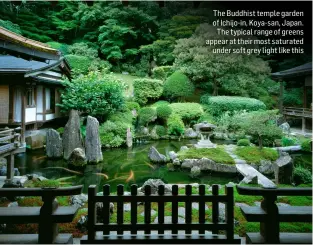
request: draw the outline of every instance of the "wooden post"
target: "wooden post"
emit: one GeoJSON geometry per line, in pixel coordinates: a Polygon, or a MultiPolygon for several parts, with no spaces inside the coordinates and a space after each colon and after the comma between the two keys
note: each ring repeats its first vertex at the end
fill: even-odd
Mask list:
{"type": "MultiPolygon", "coordinates": [[[[95,203],[96,191],[96,185],[90,185],[88,189],[88,207],[89,205],[88,212],[88,241],[89,239],[90,243],[94,243],[91,241],[94,241],[95,237],[95,231],[94,227],[96,223],[96,207],[95,203]]],[[[104,191],[103,194],[106,195],[109,193],[109,188],[107,193],[104,188],[105,193],[104,191]]]]}
{"type": "Polygon", "coordinates": [[[14,173],[14,155],[13,153],[11,154],[7,157],[7,169],[6,182],[7,184],[11,184],[13,183],[14,173]]]}
{"type": "Polygon", "coordinates": [[[283,94],[284,90],[283,81],[281,80],[279,80],[280,86],[279,102],[279,110],[282,115],[283,113],[283,94]]]}
{"type": "Polygon", "coordinates": [[[272,195],[268,195],[264,196],[264,200],[261,203],[261,208],[266,212],[265,221],[260,223],[260,232],[263,237],[265,241],[265,243],[276,244],[280,243],[279,234],[279,227],[278,212],[278,208],[276,204],[275,203],[277,199],[277,198],[276,194],[272,195]]]}
{"type": "Polygon", "coordinates": [[[22,116],[21,121],[22,119],[21,126],[21,141],[22,147],[25,143],[25,139],[26,123],[26,102],[27,104],[26,97],[26,91],[25,87],[23,87],[22,92],[22,101],[21,114],[22,116]]]}
{"type": "Polygon", "coordinates": [[[307,101],[307,88],[305,84],[304,83],[303,92],[303,108],[308,108],[307,101]]]}
{"type": "Polygon", "coordinates": [[[306,126],[306,118],[304,117],[302,117],[302,133],[305,134],[306,126]]]}

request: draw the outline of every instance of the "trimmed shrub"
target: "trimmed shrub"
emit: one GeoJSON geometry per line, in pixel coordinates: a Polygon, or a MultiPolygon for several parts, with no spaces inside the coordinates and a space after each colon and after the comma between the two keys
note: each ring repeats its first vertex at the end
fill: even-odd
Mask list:
{"type": "Polygon", "coordinates": [[[46,45],[47,43],[50,47],[58,50],[64,55],[68,54],[68,45],[63,43],[56,42],[52,41],[54,42],[47,42],[46,45]]]}
{"type": "Polygon", "coordinates": [[[160,100],[156,102],[151,106],[153,107],[157,107],[163,105],[169,105],[171,104],[167,101],[163,100],[160,100]]]}
{"type": "Polygon", "coordinates": [[[249,146],[250,144],[250,143],[249,139],[241,139],[237,141],[237,146],[249,146]]]}
{"type": "Polygon", "coordinates": [[[301,147],[303,151],[311,152],[311,141],[313,140],[309,139],[307,140],[306,140],[301,143],[301,147]]]}
{"type": "Polygon", "coordinates": [[[157,117],[162,119],[165,120],[170,116],[172,112],[172,108],[168,105],[160,105],[162,106],[158,106],[156,109],[157,115],[157,117]]]}
{"type": "Polygon", "coordinates": [[[161,66],[153,68],[152,73],[153,78],[163,80],[165,80],[169,75],[172,71],[172,66],[161,66]]]}
{"type": "Polygon", "coordinates": [[[167,135],[167,131],[165,127],[160,125],[156,125],[155,128],[156,126],[156,132],[158,136],[163,136],[167,135]]]}
{"type": "Polygon", "coordinates": [[[179,115],[175,114],[173,114],[168,118],[167,122],[168,130],[168,134],[171,135],[175,135],[179,136],[183,135],[185,130],[183,121],[182,120],[179,115]]]}
{"type": "Polygon", "coordinates": [[[177,114],[184,122],[189,123],[193,120],[198,120],[204,113],[203,109],[201,105],[197,103],[173,103],[169,105],[172,109],[172,113],[175,114],[177,114]]]}
{"type": "Polygon", "coordinates": [[[293,174],[293,179],[296,185],[303,184],[313,183],[312,182],[312,175],[311,171],[300,166],[296,167],[295,168],[293,174]]]}
{"type": "Polygon", "coordinates": [[[135,101],[142,105],[146,104],[149,100],[153,100],[157,99],[162,95],[163,91],[163,83],[161,80],[153,79],[144,78],[140,79],[135,79],[133,82],[134,91],[134,95],[135,101]]]}
{"type": "Polygon", "coordinates": [[[172,99],[177,98],[181,98],[185,97],[190,96],[193,94],[195,89],[193,84],[186,75],[178,71],[176,71],[169,77],[167,79],[164,84],[164,88],[163,95],[167,97],[172,99]]]}
{"type": "Polygon", "coordinates": [[[206,112],[204,112],[200,117],[198,120],[198,123],[206,121],[209,123],[213,123],[212,124],[216,123],[213,117],[210,113],[206,112]]]}
{"type": "Polygon", "coordinates": [[[231,112],[244,110],[248,111],[252,111],[265,110],[266,108],[265,104],[261,101],[256,99],[244,97],[230,96],[214,96],[204,95],[200,98],[201,103],[208,105],[208,109],[210,113],[214,116],[218,117],[227,111],[231,112]]]}
{"type": "Polygon", "coordinates": [[[69,53],[74,55],[85,56],[90,58],[94,58],[98,57],[98,51],[97,49],[93,47],[89,47],[89,46],[87,43],[83,42],[77,42],[79,43],[75,43],[67,48],[69,53]]]}
{"type": "Polygon", "coordinates": [[[126,106],[128,110],[131,110],[136,109],[134,110],[139,111],[140,107],[140,105],[136,102],[128,101],[127,103],[126,101],[126,106]]]}
{"type": "Polygon", "coordinates": [[[69,54],[71,55],[66,55],[65,57],[69,63],[73,71],[77,74],[81,73],[83,74],[87,74],[89,70],[89,67],[92,61],[90,58],[84,56],[69,54]]]}
{"type": "Polygon", "coordinates": [[[281,139],[281,142],[282,146],[286,147],[287,146],[292,146],[296,144],[295,140],[290,138],[284,137],[281,139]]]}
{"type": "Polygon", "coordinates": [[[154,108],[150,107],[144,107],[140,109],[139,114],[139,124],[147,126],[150,122],[155,121],[157,117],[156,110],[154,108]]]}

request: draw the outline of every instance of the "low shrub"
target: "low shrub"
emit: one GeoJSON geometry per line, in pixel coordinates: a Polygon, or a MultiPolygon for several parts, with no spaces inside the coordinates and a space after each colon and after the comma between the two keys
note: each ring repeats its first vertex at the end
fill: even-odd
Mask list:
{"type": "Polygon", "coordinates": [[[133,80],[134,94],[135,101],[142,105],[146,104],[148,101],[157,99],[162,95],[163,91],[163,83],[161,80],[153,79],[144,78],[140,79],[137,79],[133,80]]]}
{"type": "Polygon", "coordinates": [[[86,42],[77,42],[79,43],[74,43],[74,44],[69,46],[68,48],[68,52],[73,55],[86,56],[84,57],[94,58],[98,57],[98,52],[97,48],[89,46],[86,42]]]}
{"type": "Polygon", "coordinates": [[[244,97],[230,96],[214,96],[204,95],[200,98],[201,103],[208,105],[209,112],[214,116],[218,117],[227,111],[231,112],[244,110],[248,111],[252,111],[265,110],[266,108],[265,104],[261,101],[256,99],[244,97]]]}
{"type": "Polygon", "coordinates": [[[312,183],[312,175],[311,171],[307,169],[300,166],[298,166],[294,168],[293,177],[293,179],[296,185],[303,184],[307,184],[312,183]]]}
{"type": "Polygon", "coordinates": [[[64,127],[60,127],[56,130],[61,136],[64,132],[64,127]]]}
{"type": "Polygon", "coordinates": [[[167,120],[169,116],[170,116],[172,112],[172,108],[168,105],[161,105],[156,108],[157,117],[163,119],[163,120],[167,120]]]}
{"type": "Polygon", "coordinates": [[[169,75],[172,71],[172,66],[161,66],[153,68],[152,73],[153,78],[163,80],[165,80],[169,75]]]}
{"type": "Polygon", "coordinates": [[[294,143],[296,143],[294,139],[285,137],[284,136],[281,140],[281,142],[282,146],[286,147],[287,146],[292,146],[296,144],[294,143]]]}
{"type": "Polygon", "coordinates": [[[180,151],[178,152],[178,156],[180,160],[191,159],[196,159],[207,158],[213,160],[214,162],[228,164],[235,164],[235,163],[233,159],[223,148],[218,147],[216,148],[192,148],[185,150],[180,151]]]}
{"type": "Polygon", "coordinates": [[[25,184],[25,187],[33,188],[37,188],[52,187],[58,187],[60,186],[60,182],[57,180],[43,180],[41,181],[36,179],[36,180],[27,181],[25,184]]]}
{"type": "Polygon", "coordinates": [[[301,146],[302,150],[307,152],[311,152],[311,144],[312,140],[310,139],[306,140],[304,140],[301,144],[301,146]]]}
{"type": "Polygon", "coordinates": [[[208,112],[204,112],[200,117],[197,122],[199,123],[202,122],[206,121],[206,122],[214,124],[215,122],[216,124],[216,122],[213,116],[208,112]]]}
{"type": "Polygon", "coordinates": [[[160,125],[156,125],[155,128],[156,126],[156,132],[158,136],[163,136],[167,135],[167,131],[165,127],[160,125]]]}
{"type": "Polygon", "coordinates": [[[184,124],[182,120],[179,115],[175,114],[173,114],[168,118],[167,122],[168,132],[169,135],[175,135],[180,136],[184,134],[185,129],[184,124]]]}
{"type": "Polygon", "coordinates": [[[63,43],[56,42],[52,41],[54,42],[47,42],[46,45],[47,43],[50,47],[58,50],[64,55],[68,54],[68,48],[69,46],[67,44],[63,43]]]}
{"type": "Polygon", "coordinates": [[[164,89],[163,93],[165,97],[172,99],[181,99],[185,97],[193,95],[195,89],[193,84],[186,75],[185,75],[179,71],[175,71],[170,77],[168,77],[164,84],[164,89]]]}
{"type": "Polygon", "coordinates": [[[129,101],[127,103],[126,101],[126,106],[128,110],[131,110],[136,109],[134,110],[139,111],[140,107],[140,106],[137,102],[129,101]]]}
{"type": "Polygon", "coordinates": [[[195,121],[199,119],[204,113],[203,109],[201,105],[197,103],[173,103],[169,105],[172,109],[172,113],[177,115],[187,124],[188,124],[193,120],[195,121]]]}
{"type": "Polygon", "coordinates": [[[267,160],[274,161],[278,159],[279,155],[277,151],[273,149],[269,148],[265,148],[259,149],[258,147],[250,146],[245,146],[243,147],[237,147],[235,154],[236,154],[243,159],[250,163],[260,163],[261,160],[267,160]]]}
{"type": "Polygon", "coordinates": [[[87,74],[89,71],[89,67],[92,61],[89,57],[88,57],[77,55],[69,54],[71,55],[65,55],[65,57],[69,63],[75,75],[76,74],[87,74]]]}
{"type": "Polygon", "coordinates": [[[249,146],[250,144],[250,143],[249,139],[241,139],[237,141],[237,146],[249,146]]]}
{"type": "Polygon", "coordinates": [[[163,105],[169,105],[171,104],[167,101],[163,100],[160,100],[156,102],[151,106],[153,107],[157,107],[163,105]]]}
{"type": "Polygon", "coordinates": [[[154,108],[150,107],[144,107],[140,109],[139,114],[139,124],[142,125],[148,126],[149,123],[156,120],[157,116],[156,110],[154,108]]]}

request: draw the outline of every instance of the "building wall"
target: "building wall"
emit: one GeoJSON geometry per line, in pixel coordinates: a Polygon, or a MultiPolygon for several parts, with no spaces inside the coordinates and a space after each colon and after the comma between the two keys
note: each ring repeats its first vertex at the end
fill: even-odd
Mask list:
{"type": "Polygon", "coordinates": [[[8,123],[9,117],[9,86],[7,85],[0,85],[0,123],[8,123]]]}
{"type": "Polygon", "coordinates": [[[305,77],[305,86],[312,87],[312,75],[305,77]]]}

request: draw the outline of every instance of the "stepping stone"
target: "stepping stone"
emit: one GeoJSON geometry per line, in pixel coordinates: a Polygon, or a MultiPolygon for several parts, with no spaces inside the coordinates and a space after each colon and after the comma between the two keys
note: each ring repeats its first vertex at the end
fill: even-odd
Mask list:
{"type": "MultiPolygon", "coordinates": [[[[169,224],[172,223],[172,217],[170,216],[165,216],[164,218],[164,222],[165,224],[169,224]]],[[[181,217],[178,217],[178,223],[181,224],[185,223],[185,219],[181,217]]],[[[158,217],[156,217],[154,221],[154,223],[158,224],[156,223],[158,223],[158,217]]]]}
{"type": "Polygon", "coordinates": [[[238,207],[250,207],[248,204],[244,203],[237,203],[236,201],[235,206],[238,207]]]}
{"type": "Polygon", "coordinates": [[[247,162],[245,160],[239,159],[234,159],[235,163],[238,164],[246,164],[247,162]]]}
{"type": "Polygon", "coordinates": [[[254,201],[255,206],[261,207],[259,206],[261,206],[261,202],[256,201],[255,203],[254,201]]]}
{"type": "Polygon", "coordinates": [[[277,203],[276,202],[277,206],[286,207],[292,206],[286,203],[279,203],[281,202],[277,203]]]}
{"type": "MultiPolygon", "coordinates": [[[[194,203],[196,202],[192,203],[192,209],[200,210],[199,209],[199,203],[194,203]]],[[[207,205],[205,203],[205,210],[208,210],[209,209],[207,205]]]]}
{"type": "MultiPolygon", "coordinates": [[[[152,209],[151,212],[151,216],[154,216],[157,212],[156,211],[152,209]]],[[[144,212],[143,212],[139,215],[144,216],[144,212]]]]}

